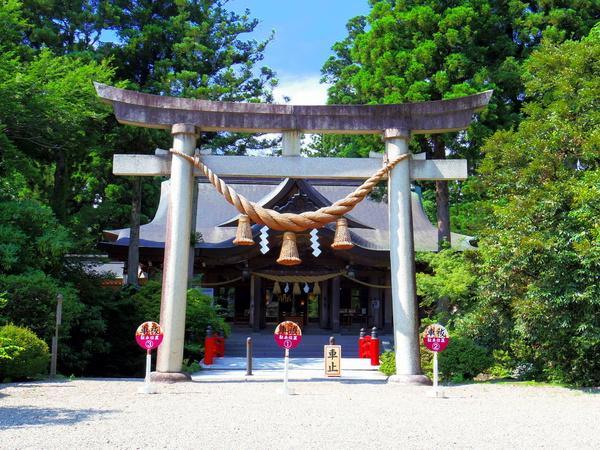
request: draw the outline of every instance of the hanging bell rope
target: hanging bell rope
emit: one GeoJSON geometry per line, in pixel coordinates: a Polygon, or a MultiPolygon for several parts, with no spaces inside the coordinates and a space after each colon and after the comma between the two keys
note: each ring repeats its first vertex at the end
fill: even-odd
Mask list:
{"type": "Polygon", "coordinates": [[[297,282],[319,282],[328,280],[334,278],[343,274],[345,272],[335,272],[326,274],[316,275],[293,275],[289,274],[281,275],[276,275],[271,273],[253,272],[253,275],[267,280],[276,281],[280,283],[297,282]]]}
{"type": "Polygon", "coordinates": [[[352,242],[349,230],[348,225],[347,219],[342,217],[337,219],[336,224],[336,229],[335,233],[334,240],[331,246],[334,250],[348,250],[354,247],[354,245],[352,242]]]}
{"type": "MultiPolygon", "coordinates": [[[[311,282],[316,279],[325,280],[331,279],[337,276],[342,276],[351,281],[361,285],[376,288],[387,289],[391,288],[391,285],[383,285],[370,283],[359,280],[354,277],[349,277],[343,272],[338,272],[330,274],[318,276],[301,276],[289,276],[291,275],[280,276],[255,272],[253,274],[258,277],[270,280],[282,280],[280,281],[289,280],[292,282],[311,282]]],[[[234,283],[243,279],[241,277],[237,277],[226,281],[214,283],[202,283],[201,286],[206,287],[215,287],[234,283]]],[[[273,294],[281,294],[282,292],[279,281],[275,281],[273,290],[273,294]]],[[[313,294],[321,294],[320,284],[316,281],[313,290],[313,294]]]]}
{"type": "Polygon", "coordinates": [[[202,287],[214,287],[221,286],[233,283],[242,280],[242,277],[237,277],[232,279],[220,282],[211,283],[207,283],[203,282],[201,284],[202,287]]]}
{"type": "Polygon", "coordinates": [[[292,294],[296,296],[301,295],[301,291],[299,283],[295,282],[293,286],[293,289],[292,294]]]}
{"type": "Polygon", "coordinates": [[[281,289],[280,285],[278,281],[275,281],[273,288],[273,294],[277,295],[281,294],[281,289]]]}
{"type": "Polygon", "coordinates": [[[318,282],[315,282],[314,285],[313,290],[313,294],[318,295],[322,294],[321,293],[321,291],[320,286],[318,282]]]}
{"type": "Polygon", "coordinates": [[[236,245],[245,246],[254,245],[254,243],[249,216],[245,215],[240,215],[238,222],[238,226],[236,232],[236,236],[233,242],[236,245]]]}
{"type": "Polygon", "coordinates": [[[404,154],[387,163],[355,190],[344,198],[337,201],[329,206],[321,208],[316,211],[308,211],[300,214],[286,213],[280,213],[271,209],[265,208],[251,201],[239,194],[219,177],[209,168],[201,162],[199,156],[194,157],[170,148],[170,152],[187,160],[200,170],[209,180],[219,193],[242,214],[247,215],[251,221],[258,224],[265,225],[274,230],[299,232],[315,228],[320,228],[350,212],[354,207],[366,197],[391,169],[401,161],[410,157],[410,154],[404,154]]]}
{"type": "Polygon", "coordinates": [[[359,280],[354,277],[351,277],[344,273],[340,274],[343,276],[347,279],[364,286],[383,289],[391,289],[392,285],[382,285],[370,283],[359,280]]]}
{"type": "Polygon", "coordinates": [[[283,265],[288,266],[292,266],[297,265],[301,263],[296,243],[296,237],[295,233],[291,232],[284,232],[281,250],[279,258],[277,259],[277,263],[283,265]]]}

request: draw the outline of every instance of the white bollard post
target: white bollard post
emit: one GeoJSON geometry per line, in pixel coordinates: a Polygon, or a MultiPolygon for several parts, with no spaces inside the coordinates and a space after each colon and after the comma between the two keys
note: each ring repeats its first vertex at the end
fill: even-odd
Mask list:
{"type": "MultiPolygon", "coordinates": [[[[191,234],[191,214],[193,179],[193,166],[180,156],[173,155],[171,170],[170,198],[166,234],[162,296],[161,300],[160,323],[164,331],[164,340],[158,350],[157,361],[157,373],[154,378],[158,381],[186,381],[190,377],[181,372],[183,356],[188,268],[191,234]]],[[[197,137],[195,125],[177,124],[172,126],[173,148],[188,155],[194,155],[197,137]]]]}
{"type": "Polygon", "coordinates": [[[147,349],[146,360],[146,369],[145,373],[144,386],[138,390],[139,393],[152,394],[156,393],[152,386],[151,381],[151,351],[147,349]]]}
{"type": "MultiPolygon", "coordinates": [[[[418,306],[416,296],[411,190],[410,173],[410,157],[396,164],[389,175],[388,191],[390,243],[393,319],[396,365],[396,375],[390,377],[388,381],[404,384],[430,384],[429,379],[421,374],[418,332],[418,306]]],[[[384,132],[388,159],[392,160],[401,155],[409,153],[408,143],[410,138],[410,131],[391,129],[384,132]]]]}
{"type": "Polygon", "coordinates": [[[434,352],[433,361],[433,389],[429,392],[428,396],[434,398],[446,398],[443,390],[439,390],[439,380],[438,357],[438,352],[434,352]]]}
{"type": "Polygon", "coordinates": [[[293,389],[289,387],[289,349],[286,348],[284,355],[284,366],[283,387],[276,392],[286,395],[294,395],[295,393],[293,389]]]}
{"type": "Polygon", "coordinates": [[[289,395],[288,384],[289,373],[288,375],[289,368],[289,349],[285,349],[284,366],[284,394],[289,395]]]}
{"type": "Polygon", "coordinates": [[[435,395],[437,395],[438,389],[438,352],[434,352],[433,367],[434,374],[433,372],[434,379],[433,382],[434,391],[435,395]]]}

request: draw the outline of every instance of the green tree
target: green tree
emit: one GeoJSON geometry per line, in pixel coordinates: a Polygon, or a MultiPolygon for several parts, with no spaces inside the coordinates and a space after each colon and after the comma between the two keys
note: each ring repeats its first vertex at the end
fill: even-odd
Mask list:
{"type": "Polygon", "coordinates": [[[55,56],[45,49],[28,63],[15,56],[9,60],[0,60],[0,95],[3,99],[3,106],[0,112],[0,126],[9,151],[2,155],[2,166],[12,170],[16,169],[13,158],[23,155],[28,163],[20,165],[28,169],[23,175],[33,175],[27,178],[28,189],[34,192],[38,198],[50,204],[61,221],[66,222],[68,215],[77,209],[78,193],[85,192],[88,187],[85,178],[79,175],[82,168],[91,162],[90,151],[102,142],[101,125],[108,112],[107,108],[96,100],[91,82],[95,79],[108,80],[111,72],[106,64],[87,63],[75,58],[55,56]]]}
{"type": "MultiPolygon", "coordinates": [[[[476,260],[476,253],[469,251],[459,252],[446,247],[438,253],[418,253],[416,259],[427,267],[427,271],[416,273],[417,293],[421,300],[421,306],[427,308],[436,307],[442,299],[447,303],[445,309],[460,313],[471,308],[476,288],[476,277],[474,265],[476,260]]],[[[439,317],[445,322],[449,317],[439,317]]]]}
{"type": "MultiPolygon", "coordinates": [[[[79,252],[93,250],[102,229],[129,222],[131,199],[130,181],[112,176],[112,154],[117,153],[152,153],[156,147],[168,148],[171,144],[168,133],[118,125],[110,115],[110,110],[99,102],[90,81],[119,82],[125,87],[157,94],[240,101],[271,101],[271,86],[276,83],[273,72],[260,64],[267,41],[244,40],[243,36],[254,29],[259,22],[248,13],[235,14],[224,8],[227,2],[218,0],[173,2],[119,1],[66,2],[27,0],[22,3],[11,0],[0,4],[0,92],[4,102],[0,117],[0,144],[8,150],[0,157],[1,195],[9,198],[34,196],[52,206],[60,221],[76,232],[79,252]]],[[[224,151],[242,153],[248,148],[259,148],[267,144],[250,135],[206,133],[201,137],[200,144],[224,151]]],[[[158,180],[143,180],[142,223],[153,215],[159,191],[158,180]]]]}
{"type": "MultiPolygon", "coordinates": [[[[468,159],[473,170],[479,162],[481,144],[496,129],[508,129],[519,122],[524,90],[521,81],[521,63],[539,43],[542,35],[555,42],[567,39],[580,39],[600,17],[600,4],[591,0],[540,2],[477,0],[440,1],[436,0],[370,0],[371,10],[368,16],[355,18],[348,22],[348,37],[333,46],[334,54],[323,66],[323,80],[332,84],[329,93],[329,103],[396,103],[426,101],[458,97],[494,88],[494,95],[489,106],[466,132],[439,136],[417,136],[412,143],[414,152],[426,152],[429,158],[445,158],[447,153],[468,159]]],[[[348,155],[367,155],[369,150],[381,148],[381,144],[367,139],[326,137],[320,145],[327,151],[335,150],[348,155]]],[[[438,226],[441,238],[450,239],[448,203],[449,195],[447,181],[436,182],[438,226]]]]}
{"type": "MultiPolygon", "coordinates": [[[[124,86],[152,94],[178,96],[228,101],[272,101],[271,88],[275,83],[273,72],[266,67],[259,67],[265,48],[269,41],[244,40],[243,36],[256,28],[258,21],[250,17],[249,11],[239,14],[228,11],[223,0],[159,2],[147,1],[120,1],[111,3],[106,26],[115,32],[117,37],[115,41],[100,45],[97,54],[110,59],[116,68],[116,78],[124,81],[124,86]]],[[[118,125],[111,132],[106,158],[110,158],[113,153],[152,153],[156,147],[169,148],[171,144],[169,135],[163,131],[128,128],[118,125]]],[[[262,148],[269,145],[268,141],[257,140],[253,135],[234,133],[202,133],[197,145],[211,148],[215,151],[242,154],[249,148],[262,148]]],[[[143,180],[142,197],[134,195],[132,205],[134,210],[141,210],[144,216],[138,221],[135,213],[131,218],[131,224],[142,223],[153,214],[160,186],[155,180],[143,180]],[[138,205],[143,197],[146,207],[138,205]]],[[[124,179],[115,179],[109,171],[104,173],[106,192],[125,194],[105,205],[110,209],[130,203],[130,195],[139,192],[137,183],[124,179]]],[[[101,231],[102,216],[107,217],[103,206],[87,209],[82,225],[101,231]]],[[[112,223],[129,223],[128,208],[120,208],[120,214],[112,217],[112,223]]],[[[131,256],[135,262],[135,244],[134,240],[131,256]]],[[[102,192],[99,196],[103,200],[105,196],[102,192]]],[[[111,164],[105,164],[106,171],[111,164]]]]}
{"type": "Polygon", "coordinates": [[[473,314],[465,318],[465,325],[484,344],[509,350],[517,362],[531,365],[531,375],[548,380],[591,385],[600,384],[600,314],[600,229],[598,220],[600,205],[600,26],[596,26],[582,42],[568,41],[558,46],[551,40],[546,41],[525,64],[524,81],[528,100],[523,109],[525,117],[516,131],[498,131],[484,146],[485,157],[480,169],[483,184],[492,199],[493,214],[480,242],[481,261],[479,303],[473,314]]]}

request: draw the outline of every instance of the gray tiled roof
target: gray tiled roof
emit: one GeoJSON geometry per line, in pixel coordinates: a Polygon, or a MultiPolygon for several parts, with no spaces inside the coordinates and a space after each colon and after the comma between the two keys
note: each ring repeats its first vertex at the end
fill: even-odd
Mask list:
{"type": "MultiPolygon", "coordinates": [[[[223,199],[221,195],[207,182],[198,183],[198,202],[196,220],[196,231],[202,235],[202,242],[197,243],[196,247],[230,247],[236,231],[235,226],[218,226],[233,220],[238,214],[237,210],[223,199]]],[[[351,228],[353,241],[357,246],[376,251],[389,251],[389,224],[387,203],[377,202],[367,198],[356,206],[351,215],[356,221],[373,228],[351,228]]],[[[151,222],[140,227],[140,246],[164,248],[170,181],[162,182],[160,202],[155,216],[151,222]]],[[[412,203],[415,251],[437,251],[437,230],[428,219],[423,209],[419,195],[412,192],[412,203]]],[[[260,182],[228,182],[236,191],[252,201],[264,204],[285,186],[285,180],[279,184],[260,182]]],[[[356,187],[343,182],[336,184],[334,179],[327,182],[314,183],[313,187],[332,203],[350,193],[356,187]]],[[[105,231],[105,235],[117,245],[129,245],[129,228],[105,231]]],[[[452,247],[462,250],[471,248],[468,236],[452,233],[452,247]]]]}

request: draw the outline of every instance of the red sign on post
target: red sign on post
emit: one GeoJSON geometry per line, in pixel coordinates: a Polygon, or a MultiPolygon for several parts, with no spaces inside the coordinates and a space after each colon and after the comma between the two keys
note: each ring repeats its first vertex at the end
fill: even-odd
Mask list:
{"type": "Polygon", "coordinates": [[[439,352],[444,350],[448,346],[450,338],[448,333],[446,329],[441,325],[437,324],[433,324],[428,326],[425,330],[423,334],[423,342],[426,348],[434,352],[439,352]]]}
{"type": "Polygon", "coordinates": [[[274,338],[277,344],[281,347],[285,349],[293,349],[297,347],[300,343],[302,339],[302,333],[300,327],[295,323],[290,321],[281,322],[275,329],[274,338]]]}
{"type": "Polygon", "coordinates": [[[149,321],[140,325],[137,330],[135,335],[136,341],[140,347],[146,350],[150,351],[158,347],[162,342],[164,335],[162,329],[158,323],[149,321]]]}

